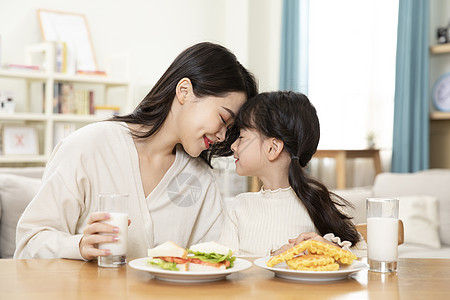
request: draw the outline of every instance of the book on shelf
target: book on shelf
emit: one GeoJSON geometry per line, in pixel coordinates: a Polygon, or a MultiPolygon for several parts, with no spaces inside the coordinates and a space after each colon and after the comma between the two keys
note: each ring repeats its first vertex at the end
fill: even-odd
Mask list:
{"type": "Polygon", "coordinates": [[[68,51],[67,44],[62,41],[46,41],[38,44],[28,45],[25,50],[25,57],[26,65],[38,66],[39,70],[49,72],[66,73],[69,65],[68,58],[68,51]]]}
{"type": "Polygon", "coordinates": [[[40,67],[36,65],[32,65],[18,64],[8,64],[6,67],[11,70],[31,71],[39,71],[40,69],[40,67]]]}
{"type": "Polygon", "coordinates": [[[70,114],[87,115],[94,114],[94,92],[91,90],[79,89],[73,87],[73,84],[64,82],[56,82],[54,85],[53,112],[53,113],[58,114],[70,114]]]}
{"type": "Polygon", "coordinates": [[[67,46],[65,42],[62,42],[58,41],[60,42],[55,42],[55,50],[56,54],[55,63],[55,70],[56,72],[65,73],[67,72],[67,46]]]}
{"type": "Polygon", "coordinates": [[[107,75],[105,71],[101,71],[97,70],[96,71],[82,70],[77,70],[77,74],[80,75],[92,75],[101,76],[105,76],[107,75]]]}
{"type": "Polygon", "coordinates": [[[111,117],[119,114],[120,112],[120,107],[116,106],[101,106],[97,105],[96,107],[95,105],[95,114],[96,116],[107,117],[111,117]]]}

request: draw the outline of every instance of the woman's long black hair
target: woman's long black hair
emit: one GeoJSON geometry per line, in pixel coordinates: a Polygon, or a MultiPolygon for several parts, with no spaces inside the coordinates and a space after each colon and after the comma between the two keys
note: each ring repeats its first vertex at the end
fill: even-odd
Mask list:
{"type": "Polygon", "coordinates": [[[244,103],[237,116],[236,123],[237,128],[253,128],[266,137],[272,137],[284,141],[284,149],[291,158],[289,169],[289,182],[292,188],[307,210],[316,228],[321,235],[333,233],[337,236],[354,244],[360,239],[355,227],[351,221],[351,217],[347,216],[339,211],[337,206],[352,206],[349,202],[328,190],[323,184],[307,175],[303,170],[316,152],[320,137],[320,126],[316,110],[307,97],[301,93],[287,92],[281,92],[262,93],[244,103]]]}
{"type": "MultiPolygon", "coordinates": [[[[111,120],[143,125],[151,128],[146,132],[134,132],[133,135],[137,138],[146,138],[155,134],[162,126],[168,115],[175,97],[177,84],[183,78],[189,78],[193,86],[193,92],[198,97],[210,96],[223,97],[232,92],[244,92],[249,100],[258,93],[257,83],[252,73],[242,66],[238,61],[235,55],[223,46],[207,42],[193,45],[182,52],[173,62],[151,90],[130,115],[114,116],[111,120]]],[[[211,158],[217,156],[228,156],[232,154],[230,147],[231,143],[229,139],[230,135],[227,131],[226,140],[215,144],[200,154],[201,158],[211,166],[211,158]]],[[[231,127],[231,132],[236,132],[235,127],[231,127]]]]}

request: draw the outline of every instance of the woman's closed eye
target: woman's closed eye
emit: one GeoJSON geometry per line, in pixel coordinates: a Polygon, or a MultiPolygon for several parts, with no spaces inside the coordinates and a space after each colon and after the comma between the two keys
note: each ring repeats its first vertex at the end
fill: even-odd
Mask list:
{"type": "Polygon", "coordinates": [[[231,120],[229,119],[227,120],[221,116],[220,117],[222,122],[226,127],[227,130],[230,130],[233,126],[233,124],[234,120],[232,118],[231,120]]]}
{"type": "Polygon", "coordinates": [[[229,120],[224,119],[221,115],[220,117],[222,122],[228,131],[232,126],[232,122],[228,122],[229,120]],[[227,124],[228,123],[229,123],[231,124],[227,124]]]}

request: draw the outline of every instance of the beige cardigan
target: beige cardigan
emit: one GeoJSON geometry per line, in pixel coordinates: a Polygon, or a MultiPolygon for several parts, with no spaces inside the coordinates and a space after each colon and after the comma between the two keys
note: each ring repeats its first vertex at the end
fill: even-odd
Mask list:
{"type": "Polygon", "coordinates": [[[96,210],[98,193],[124,193],[129,194],[128,210],[131,221],[128,234],[128,257],[143,257],[147,255],[147,249],[170,240],[184,247],[205,240],[214,240],[218,238],[222,219],[222,203],[220,194],[212,173],[207,165],[199,159],[190,157],[178,146],[175,161],[158,185],[146,199],[144,193],[139,168],[138,156],[133,140],[125,123],[104,121],[83,127],[65,139],[55,148],[47,165],[40,190],[26,209],[18,224],[17,231],[15,258],[63,258],[82,259],[79,250],[79,242],[90,214],[96,210]]]}

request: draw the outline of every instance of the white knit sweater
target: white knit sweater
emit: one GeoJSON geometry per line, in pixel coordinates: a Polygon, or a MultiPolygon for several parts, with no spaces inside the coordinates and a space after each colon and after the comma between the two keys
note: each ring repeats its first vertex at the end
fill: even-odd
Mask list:
{"type": "MultiPolygon", "coordinates": [[[[305,207],[291,187],[287,188],[274,190],[262,190],[258,192],[240,194],[227,204],[227,212],[221,234],[220,243],[228,246],[234,250],[236,255],[243,256],[269,256],[271,250],[275,250],[288,243],[289,239],[297,237],[300,233],[313,232],[317,231],[305,207]]],[[[335,237],[333,233],[327,233],[324,238],[337,244],[343,248],[351,251],[359,257],[366,256],[366,244],[363,239],[354,246],[348,241],[341,241],[339,237],[335,237]]]]}
{"type": "Polygon", "coordinates": [[[300,233],[307,232],[315,232],[316,229],[306,209],[290,186],[289,188],[273,190],[264,190],[254,193],[244,193],[236,196],[234,200],[227,205],[227,214],[222,231],[220,243],[226,245],[235,250],[236,255],[245,256],[265,256],[269,255],[272,249],[277,249],[283,245],[288,243],[288,239],[297,237],[300,233]]]}

